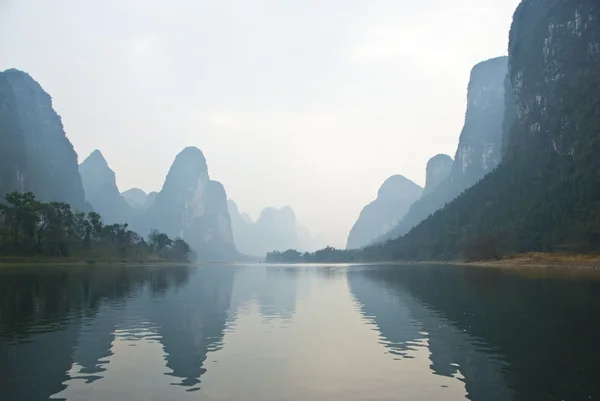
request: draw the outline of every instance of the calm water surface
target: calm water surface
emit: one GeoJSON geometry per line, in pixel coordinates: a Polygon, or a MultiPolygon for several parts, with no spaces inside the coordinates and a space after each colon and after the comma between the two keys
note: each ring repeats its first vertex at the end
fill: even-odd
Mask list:
{"type": "Polygon", "coordinates": [[[600,400],[600,282],[594,277],[556,277],[544,272],[523,273],[473,268],[437,266],[258,266],[158,267],[26,267],[0,269],[0,401],[25,400],[248,400],[252,401],[313,400],[600,400]]]}

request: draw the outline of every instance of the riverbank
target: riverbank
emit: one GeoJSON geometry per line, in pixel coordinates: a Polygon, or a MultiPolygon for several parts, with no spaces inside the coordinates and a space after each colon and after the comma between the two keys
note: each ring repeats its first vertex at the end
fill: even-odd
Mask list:
{"type": "Polygon", "coordinates": [[[600,255],[549,253],[527,253],[504,257],[500,260],[493,260],[473,262],[467,262],[466,265],[470,265],[486,267],[511,268],[541,268],[564,269],[574,269],[597,270],[600,272],[600,255]]]}
{"type": "Polygon", "coordinates": [[[191,262],[167,260],[158,258],[146,259],[127,259],[129,258],[119,259],[102,258],[94,259],[72,257],[0,257],[0,267],[15,266],[39,265],[58,266],[89,266],[104,265],[108,266],[117,265],[177,265],[188,264],[191,262]]]}

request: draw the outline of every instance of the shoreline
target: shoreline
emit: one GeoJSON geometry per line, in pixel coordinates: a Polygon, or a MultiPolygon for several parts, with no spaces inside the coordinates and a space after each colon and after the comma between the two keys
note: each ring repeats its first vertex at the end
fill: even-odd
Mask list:
{"type": "Polygon", "coordinates": [[[154,266],[159,265],[163,266],[170,265],[191,265],[192,263],[186,261],[152,260],[129,260],[127,259],[117,260],[74,258],[48,258],[44,257],[40,258],[32,257],[0,257],[0,268],[5,267],[28,266],[87,266],[91,267],[96,266],[154,266]]]}
{"type": "Polygon", "coordinates": [[[351,265],[370,266],[385,265],[389,266],[398,265],[406,266],[413,265],[433,265],[456,266],[502,269],[521,270],[574,271],[583,271],[600,274],[600,255],[583,254],[550,253],[534,252],[506,256],[499,260],[490,260],[472,261],[468,262],[463,260],[423,260],[417,261],[403,260],[372,262],[342,262],[320,263],[316,262],[310,263],[285,263],[287,262],[274,263],[262,262],[267,265],[292,265],[296,264],[307,265],[351,265]]]}
{"type": "MultiPolygon", "coordinates": [[[[340,263],[308,263],[312,265],[343,264],[351,264],[368,266],[379,265],[430,265],[467,266],[488,268],[521,270],[523,269],[550,270],[554,271],[577,270],[600,273],[600,255],[548,253],[537,253],[533,252],[507,256],[499,260],[487,260],[466,262],[458,260],[452,261],[401,261],[340,263]]],[[[126,259],[118,260],[74,258],[0,257],[0,267],[17,266],[66,266],[144,266],[193,265],[204,264],[201,262],[173,261],[156,259],[148,260],[130,260],[126,259]]],[[[248,262],[203,262],[217,264],[244,264],[248,262]]],[[[272,263],[276,265],[292,265],[295,263],[272,263]]],[[[263,262],[264,265],[272,264],[263,262]]]]}
{"type": "Polygon", "coordinates": [[[533,252],[508,256],[499,260],[489,260],[469,262],[460,262],[461,265],[486,267],[493,268],[525,268],[548,269],[554,270],[575,269],[594,271],[600,271],[600,255],[573,254],[547,253],[535,253],[533,252]]]}

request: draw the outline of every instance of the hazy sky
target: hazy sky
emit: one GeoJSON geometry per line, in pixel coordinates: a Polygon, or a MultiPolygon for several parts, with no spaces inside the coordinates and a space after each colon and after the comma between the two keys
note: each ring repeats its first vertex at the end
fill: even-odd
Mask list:
{"type": "Polygon", "coordinates": [[[300,222],[335,246],[344,246],[347,234],[363,206],[375,198],[378,188],[389,175],[402,174],[423,186],[427,159],[440,152],[454,155],[466,108],[466,89],[471,67],[479,61],[506,54],[510,24],[517,0],[101,0],[0,0],[0,69],[17,68],[29,72],[53,97],[54,105],[81,160],[95,149],[100,149],[116,174],[120,190],[138,187],[148,191],[159,190],[175,155],[187,145],[199,146],[207,158],[211,177],[223,183],[230,198],[254,217],[266,206],[292,205],[300,222]]]}

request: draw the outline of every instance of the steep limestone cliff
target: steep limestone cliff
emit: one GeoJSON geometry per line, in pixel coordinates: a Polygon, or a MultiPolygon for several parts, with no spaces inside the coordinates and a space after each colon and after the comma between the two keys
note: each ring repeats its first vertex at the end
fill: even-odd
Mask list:
{"type": "Polygon", "coordinates": [[[43,90],[41,86],[26,73],[15,69],[0,72],[0,197],[10,191],[32,191],[41,201],[61,201],[69,203],[75,208],[82,210],[86,209],[84,193],[77,163],[77,156],[64,131],[61,119],[53,108],[51,97],[43,90]]]}
{"type": "Polygon", "coordinates": [[[169,171],[162,189],[148,210],[135,220],[134,227],[144,234],[148,234],[152,228],[168,234],[171,238],[180,237],[190,244],[200,260],[227,260],[237,257],[237,252],[234,245],[231,223],[228,211],[226,194],[223,186],[218,182],[210,180],[206,161],[201,151],[194,147],[188,147],[178,154],[169,171]]]}
{"type": "Polygon", "coordinates": [[[498,165],[501,159],[502,139],[502,126],[505,108],[505,81],[508,69],[508,57],[499,57],[478,64],[472,69],[467,96],[467,108],[464,127],[461,133],[453,167],[449,178],[461,191],[471,186],[498,165]]]}
{"type": "Polygon", "coordinates": [[[377,199],[372,202],[363,208],[358,219],[350,231],[347,242],[347,249],[357,249],[367,245],[380,236],[386,233],[397,225],[402,219],[413,203],[422,196],[423,189],[412,181],[400,175],[396,175],[387,179],[379,189],[377,199]]]}
{"type": "Polygon", "coordinates": [[[515,13],[510,33],[507,105],[504,127],[504,157],[499,167],[444,208],[413,229],[409,234],[378,249],[370,249],[371,257],[400,259],[487,258],[500,252],[555,251],[559,250],[596,251],[600,250],[600,236],[598,231],[600,195],[600,119],[597,114],[600,109],[600,4],[595,0],[523,0],[515,13]]]}
{"type": "Polygon", "coordinates": [[[505,81],[507,73],[507,57],[499,57],[478,64],[472,69],[467,96],[467,108],[464,126],[460,136],[454,162],[447,178],[441,182],[432,191],[427,191],[422,198],[413,204],[407,214],[399,224],[389,232],[378,238],[375,242],[382,242],[402,236],[430,215],[441,208],[498,166],[502,156],[503,136],[503,124],[505,108],[505,81]]]}
{"type": "Polygon", "coordinates": [[[79,169],[81,176],[87,203],[88,201],[94,210],[102,216],[104,223],[108,224],[123,223],[128,223],[134,214],[134,211],[126,202],[119,192],[116,182],[115,173],[109,166],[101,152],[99,150],[95,150],[80,164],[79,169]]]}
{"type": "Polygon", "coordinates": [[[438,186],[446,180],[451,172],[454,160],[450,156],[443,154],[438,154],[429,160],[426,167],[426,184],[422,196],[425,196],[435,191],[438,186]]]}

